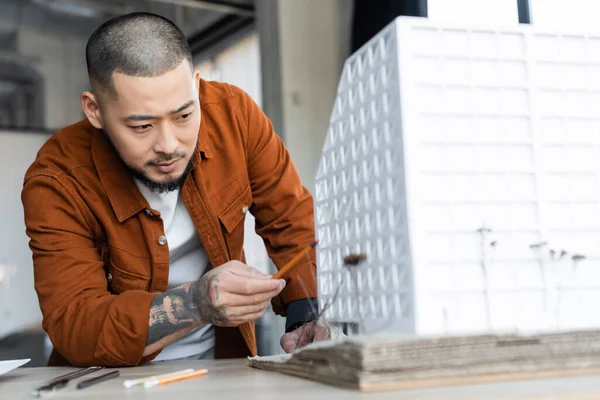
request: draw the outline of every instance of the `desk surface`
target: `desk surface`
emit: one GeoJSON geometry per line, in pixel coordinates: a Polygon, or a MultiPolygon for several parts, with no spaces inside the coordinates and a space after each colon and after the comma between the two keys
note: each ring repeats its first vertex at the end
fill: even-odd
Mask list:
{"type": "MultiPolygon", "coordinates": [[[[120,368],[120,377],[79,391],[75,387],[77,381],[101,374],[107,370],[100,371],[78,379],[56,393],[52,398],[65,399],[105,400],[110,399],[166,399],[168,395],[172,399],[212,399],[227,400],[240,398],[244,400],[288,400],[325,399],[329,400],[376,399],[446,400],[451,399],[535,399],[539,400],[570,399],[576,400],[600,398],[600,376],[596,375],[496,383],[374,393],[361,393],[338,388],[303,379],[272,372],[259,370],[249,367],[245,359],[233,360],[158,362],[146,366],[130,368],[120,368]],[[124,380],[171,372],[187,368],[209,368],[208,375],[149,389],[140,388],[126,389],[122,386],[124,380]]],[[[71,368],[26,368],[22,367],[0,377],[0,399],[32,399],[32,389],[39,384],[75,369],[71,368]]]]}

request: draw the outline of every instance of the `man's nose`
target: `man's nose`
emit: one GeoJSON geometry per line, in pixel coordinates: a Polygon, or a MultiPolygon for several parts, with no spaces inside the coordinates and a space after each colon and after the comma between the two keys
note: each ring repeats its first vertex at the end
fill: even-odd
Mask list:
{"type": "Polygon", "coordinates": [[[178,141],[174,132],[170,127],[166,126],[162,130],[157,141],[156,142],[154,150],[158,153],[171,154],[175,152],[178,147],[178,141]]]}

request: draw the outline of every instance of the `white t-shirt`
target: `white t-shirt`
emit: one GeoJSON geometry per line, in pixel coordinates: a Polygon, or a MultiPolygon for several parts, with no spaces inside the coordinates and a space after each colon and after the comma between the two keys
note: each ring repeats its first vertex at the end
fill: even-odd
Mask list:
{"type": "MultiPolygon", "coordinates": [[[[152,208],[160,212],[169,249],[170,261],[168,283],[169,289],[179,286],[185,283],[198,280],[206,272],[208,265],[208,257],[200,241],[190,216],[180,195],[179,190],[161,194],[153,193],[142,183],[136,180],[137,186],[152,208]]],[[[178,340],[165,347],[155,359],[157,361],[187,358],[204,359],[213,358],[214,339],[214,327],[208,323],[194,329],[178,340]]]]}

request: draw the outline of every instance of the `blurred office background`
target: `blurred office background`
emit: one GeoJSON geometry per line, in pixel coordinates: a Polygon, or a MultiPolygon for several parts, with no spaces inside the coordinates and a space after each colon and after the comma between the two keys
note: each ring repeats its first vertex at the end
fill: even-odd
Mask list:
{"type": "MultiPolygon", "coordinates": [[[[527,23],[553,28],[595,29],[600,4],[595,0],[242,0],[0,0],[0,206],[0,359],[32,358],[31,366],[45,364],[50,345],[40,325],[41,317],[34,288],[31,256],[24,230],[20,196],[23,175],[42,144],[56,130],[83,118],[80,103],[80,93],[88,88],[84,51],[87,38],[96,27],[108,18],[131,11],[151,11],[165,16],[176,22],[186,33],[198,67],[205,79],[225,81],[242,87],[262,106],[286,144],[306,186],[311,190],[328,124],[343,63],[348,56],[398,15],[409,15],[456,23],[474,23],[504,25],[527,23]]],[[[258,323],[260,354],[278,353],[284,320],[269,313],[258,323]]],[[[249,264],[266,271],[273,271],[260,238],[254,234],[252,217],[247,220],[246,250],[249,264]]]]}

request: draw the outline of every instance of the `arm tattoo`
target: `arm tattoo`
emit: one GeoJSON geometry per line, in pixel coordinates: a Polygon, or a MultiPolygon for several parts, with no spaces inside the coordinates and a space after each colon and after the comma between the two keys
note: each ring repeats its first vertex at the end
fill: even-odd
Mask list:
{"type": "Polygon", "coordinates": [[[212,287],[218,301],[218,278],[215,274],[208,278],[182,285],[155,296],[152,302],[150,312],[148,337],[146,345],[151,345],[166,337],[183,329],[195,327],[205,323],[209,323],[222,326],[226,321],[226,310],[221,307],[216,307],[212,304],[210,291],[212,287]]]}

